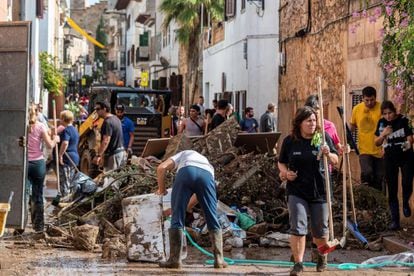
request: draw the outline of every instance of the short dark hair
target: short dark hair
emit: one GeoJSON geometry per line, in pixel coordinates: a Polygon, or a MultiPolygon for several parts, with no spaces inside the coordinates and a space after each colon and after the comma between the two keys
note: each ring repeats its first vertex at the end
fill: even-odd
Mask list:
{"type": "Polygon", "coordinates": [[[391,101],[387,100],[385,101],[383,101],[381,105],[381,113],[384,112],[385,109],[388,109],[395,113],[396,113],[396,109],[394,105],[391,101]]]}
{"type": "Polygon", "coordinates": [[[99,101],[94,104],[97,105],[101,108],[106,110],[106,112],[110,112],[111,109],[109,103],[105,101],[99,101]]]}
{"type": "Polygon", "coordinates": [[[200,115],[200,107],[197,105],[193,105],[189,108],[192,109],[196,110],[200,115]]]}
{"type": "Polygon", "coordinates": [[[247,107],[245,110],[245,114],[249,113],[250,111],[254,110],[253,107],[247,107]]]}
{"type": "Polygon", "coordinates": [[[212,109],[205,109],[205,111],[204,112],[206,116],[209,114],[211,118],[214,116],[214,110],[212,109]]]}
{"type": "Polygon", "coordinates": [[[317,110],[320,109],[319,103],[319,99],[317,95],[310,95],[306,100],[304,106],[307,106],[317,110]]]}
{"type": "Polygon", "coordinates": [[[115,109],[117,110],[124,111],[125,110],[125,106],[123,104],[120,104],[116,105],[115,109]]]}
{"type": "Polygon", "coordinates": [[[362,93],[363,97],[372,97],[372,96],[376,97],[376,89],[370,86],[366,86],[368,87],[363,88],[362,93]]]}
{"type": "Polygon", "coordinates": [[[228,101],[224,99],[222,99],[218,101],[218,109],[222,110],[227,108],[228,104],[228,101]]]}
{"type": "Polygon", "coordinates": [[[199,98],[203,99],[205,98],[201,95],[200,94],[199,98]]]}

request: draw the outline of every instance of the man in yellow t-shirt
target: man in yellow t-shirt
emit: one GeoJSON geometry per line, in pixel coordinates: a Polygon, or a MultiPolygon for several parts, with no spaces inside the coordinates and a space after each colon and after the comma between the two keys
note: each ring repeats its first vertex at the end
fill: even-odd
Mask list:
{"type": "Polygon", "coordinates": [[[367,86],[362,91],[362,95],[363,97],[362,102],[355,106],[352,111],[352,115],[350,125],[351,130],[353,131],[358,127],[358,146],[360,154],[359,158],[361,171],[361,183],[366,184],[381,191],[384,175],[384,161],[382,157],[382,148],[376,146],[374,141],[376,128],[377,124],[381,117],[380,103],[376,101],[376,92],[375,88],[367,86]]]}

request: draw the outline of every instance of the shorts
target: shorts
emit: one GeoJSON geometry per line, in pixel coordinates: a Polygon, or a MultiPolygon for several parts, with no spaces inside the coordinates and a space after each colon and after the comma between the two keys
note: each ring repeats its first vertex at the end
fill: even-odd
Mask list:
{"type": "Polygon", "coordinates": [[[299,197],[292,195],[288,195],[288,207],[289,215],[290,231],[289,229],[290,234],[297,236],[303,236],[307,235],[308,231],[308,216],[310,216],[311,227],[311,231],[314,238],[321,238],[328,237],[328,208],[327,203],[311,203],[299,197]]]}

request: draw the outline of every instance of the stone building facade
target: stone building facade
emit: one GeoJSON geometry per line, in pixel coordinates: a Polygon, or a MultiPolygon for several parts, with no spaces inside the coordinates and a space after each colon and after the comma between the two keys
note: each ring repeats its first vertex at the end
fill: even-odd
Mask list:
{"type": "MultiPolygon", "coordinates": [[[[383,72],[380,65],[382,18],[378,18],[374,23],[371,17],[381,2],[377,0],[369,2],[370,6],[365,7],[357,0],[282,0],[280,7],[280,36],[281,68],[279,78],[280,83],[279,98],[279,129],[282,133],[282,138],[290,132],[292,119],[297,108],[303,106],[304,102],[309,95],[317,93],[317,77],[319,76],[323,79],[322,84],[325,112],[324,116],[336,124],[339,135],[343,135],[341,120],[336,107],[342,105],[342,84],[346,86],[347,101],[346,105],[349,121],[352,107],[361,100],[360,93],[365,86],[374,86],[377,91],[377,100],[382,101],[387,95],[383,72]],[[355,12],[361,12],[366,9],[366,16],[351,16],[355,12]]],[[[359,169],[358,162],[353,162],[355,165],[353,169],[355,177],[359,177],[359,169]]]]}
{"type": "MultiPolygon", "coordinates": [[[[104,12],[108,5],[107,1],[103,0],[91,6],[87,7],[86,0],[71,0],[71,18],[82,28],[89,33],[92,37],[96,37],[96,33],[97,27],[100,21],[101,16],[103,16],[104,12]]],[[[92,43],[88,42],[89,48],[89,54],[90,60],[94,60],[94,51],[95,47],[92,43]]]]}

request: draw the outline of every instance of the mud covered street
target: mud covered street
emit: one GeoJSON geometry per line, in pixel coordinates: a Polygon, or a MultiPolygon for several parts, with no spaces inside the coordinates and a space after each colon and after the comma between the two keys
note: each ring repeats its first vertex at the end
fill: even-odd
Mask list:
{"type": "MultiPolygon", "coordinates": [[[[189,248],[189,255],[182,270],[174,270],[160,269],[157,264],[147,263],[129,262],[123,259],[114,261],[101,260],[101,252],[91,253],[64,249],[50,248],[41,243],[4,240],[0,242],[0,256],[1,264],[0,275],[127,275],[163,275],[167,274],[174,275],[182,274],[189,275],[209,275],[213,274],[222,275],[287,275],[290,268],[260,265],[251,265],[247,266],[233,265],[223,270],[215,270],[210,266],[203,264],[207,258],[194,248],[189,248]]],[[[272,248],[247,248],[243,249],[235,249],[224,254],[228,257],[236,259],[288,260],[290,255],[290,249],[272,248]]],[[[374,252],[363,250],[338,250],[329,255],[329,263],[355,262],[359,263],[369,258],[387,254],[387,251],[374,252]]],[[[393,268],[352,271],[342,271],[331,268],[322,275],[372,275],[411,275],[414,271],[404,268],[393,268]]],[[[321,275],[316,273],[314,268],[306,267],[304,275],[321,275]]],[[[309,252],[306,252],[305,261],[310,259],[309,252]]]]}

